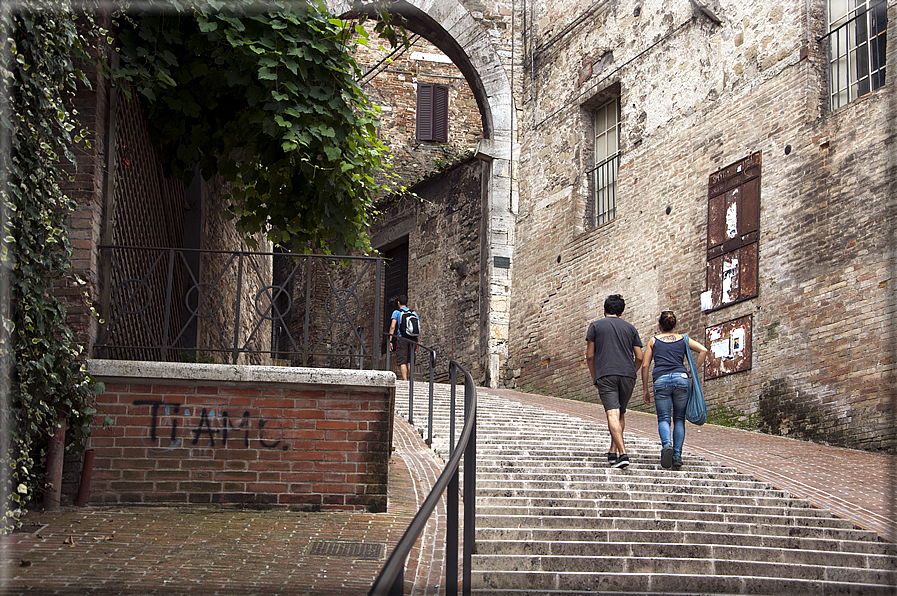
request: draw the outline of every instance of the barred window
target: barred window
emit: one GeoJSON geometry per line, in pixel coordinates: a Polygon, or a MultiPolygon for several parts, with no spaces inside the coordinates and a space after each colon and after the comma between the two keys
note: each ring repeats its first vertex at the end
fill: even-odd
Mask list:
{"type": "Polygon", "coordinates": [[[836,109],[883,86],[885,81],[887,14],[887,4],[885,0],[828,0],[828,32],[825,38],[828,42],[830,109],[836,109]]]}
{"type": "Polygon", "coordinates": [[[588,173],[591,191],[589,221],[590,227],[595,227],[613,220],[615,216],[616,184],[620,155],[620,122],[619,101],[615,99],[596,110],[593,117],[594,143],[594,166],[588,173]]]}

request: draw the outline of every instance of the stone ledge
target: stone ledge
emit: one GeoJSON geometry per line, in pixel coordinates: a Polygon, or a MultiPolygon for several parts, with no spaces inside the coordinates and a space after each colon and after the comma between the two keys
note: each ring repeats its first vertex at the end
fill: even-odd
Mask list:
{"type": "Polygon", "coordinates": [[[87,373],[108,380],[163,380],[172,384],[180,384],[200,382],[231,383],[299,384],[323,387],[350,386],[381,387],[395,387],[396,377],[392,372],[379,371],[291,367],[190,363],[166,363],[162,362],[89,359],[87,363],[87,373]]]}

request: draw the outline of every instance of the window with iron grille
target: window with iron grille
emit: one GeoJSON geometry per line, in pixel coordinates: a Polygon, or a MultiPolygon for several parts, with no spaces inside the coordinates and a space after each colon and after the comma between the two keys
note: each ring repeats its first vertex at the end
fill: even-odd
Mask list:
{"type": "Polygon", "coordinates": [[[416,140],[423,141],[448,142],[448,106],[449,86],[430,83],[418,83],[417,90],[417,117],[416,140]]]}
{"type": "Polygon", "coordinates": [[[615,99],[596,110],[593,115],[594,145],[594,167],[588,172],[591,196],[589,201],[588,218],[589,227],[596,227],[613,220],[615,216],[616,186],[620,155],[619,145],[620,133],[620,124],[619,101],[615,99]]]}
{"type": "Polygon", "coordinates": [[[829,78],[830,109],[836,109],[883,86],[885,81],[887,14],[887,4],[885,0],[828,0],[828,33],[824,38],[828,44],[829,78]]]}

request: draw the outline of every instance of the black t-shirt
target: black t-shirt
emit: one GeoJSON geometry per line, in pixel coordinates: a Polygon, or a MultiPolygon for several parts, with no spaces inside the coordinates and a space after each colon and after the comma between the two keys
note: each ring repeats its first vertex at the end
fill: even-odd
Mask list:
{"type": "Polygon", "coordinates": [[[591,323],[587,331],[586,340],[594,343],[595,380],[602,377],[614,375],[635,378],[636,374],[633,347],[643,347],[638,332],[632,324],[616,316],[608,316],[591,323]]]}

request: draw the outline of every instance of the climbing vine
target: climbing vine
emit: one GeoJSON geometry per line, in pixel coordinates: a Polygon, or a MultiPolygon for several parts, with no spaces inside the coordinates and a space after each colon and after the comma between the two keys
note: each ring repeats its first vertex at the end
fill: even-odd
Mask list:
{"type": "MultiPolygon", "coordinates": [[[[375,172],[384,168],[383,155],[387,151],[376,135],[378,108],[369,103],[358,83],[362,74],[352,55],[353,44],[369,42],[364,26],[332,18],[321,0],[302,3],[274,1],[264,3],[264,13],[251,0],[171,0],[167,11],[122,12],[116,19],[123,62],[118,74],[136,87],[147,109],[150,134],[171,174],[189,181],[198,167],[206,179],[219,173],[230,183],[233,215],[239,230],[251,234],[264,231],[272,241],[339,253],[370,249],[366,229],[381,187],[375,182],[375,172]]],[[[380,23],[379,30],[397,42],[396,28],[380,23]]]]}
{"type": "Polygon", "coordinates": [[[65,323],[66,309],[53,292],[64,283],[77,284],[69,269],[72,251],[65,220],[76,206],[58,185],[65,175],[63,163],[74,164],[72,147],[83,140],[70,101],[79,80],[86,81],[73,60],[85,50],[88,35],[100,32],[86,15],[76,16],[69,0],[34,0],[0,12],[0,80],[4,99],[0,121],[0,197],[3,205],[0,262],[4,294],[0,306],[3,397],[1,410],[3,434],[2,467],[4,515],[0,527],[3,532],[14,526],[21,510],[42,493],[47,440],[57,420],[67,421],[69,444],[78,447],[89,433],[97,385],[84,371],[79,357],[81,350],[65,323]]]}

